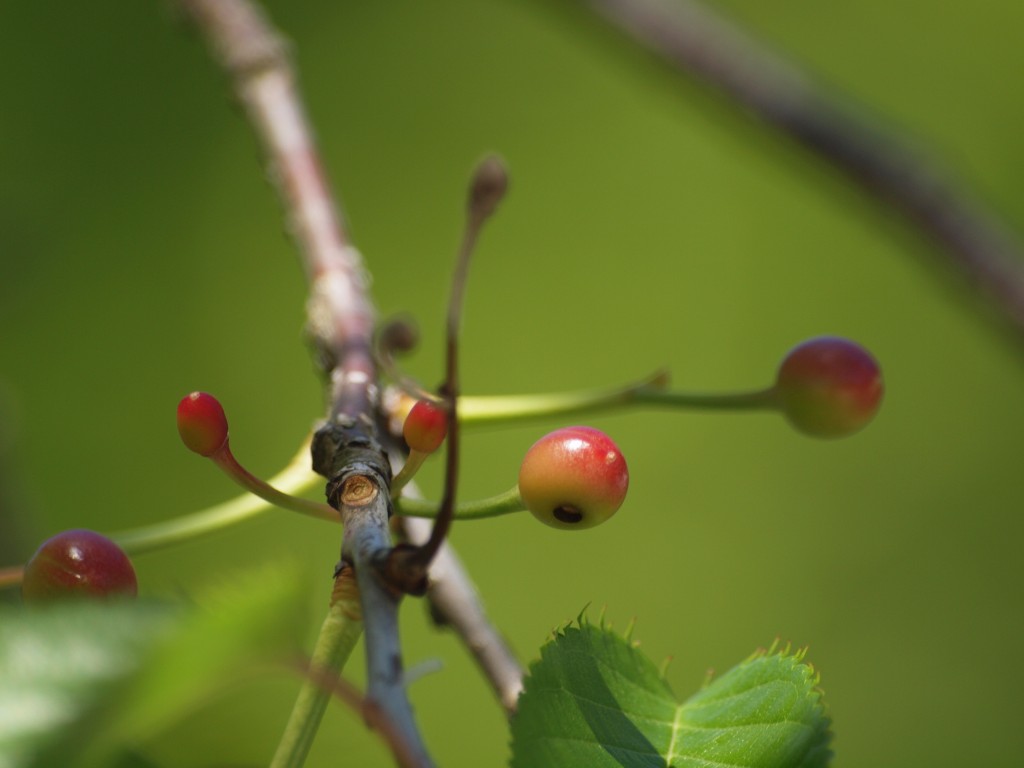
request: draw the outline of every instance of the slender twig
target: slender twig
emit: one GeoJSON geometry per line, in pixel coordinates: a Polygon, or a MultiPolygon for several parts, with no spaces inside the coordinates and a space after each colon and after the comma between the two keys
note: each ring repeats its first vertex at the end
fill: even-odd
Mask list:
{"type": "Polygon", "coordinates": [[[448,419],[445,478],[440,511],[428,540],[419,547],[415,560],[424,567],[428,566],[447,536],[454,515],[456,490],[458,482],[459,452],[460,440],[457,406],[460,388],[459,379],[458,345],[463,302],[471,257],[484,222],[491,216],[507,190],[508,183],[507,174],[503,164],[497,157],[484,158],[477,168],[471,182],[467,205],[467,223],[453,274],[446,323],[446,375],[441,394],[445,399],[448,419]]]}
{"type": "Polygon", "coordinates": [[[658,53],[675,68],[722,91],[734,101],[832,165],[890,209],[898,211],[914,227],[933,241],[947,258],[939,263],[952,268],[997,312],[1020,341],[1024,341],[1024,253],[1018,240],[993,213],[951,180],[951,175],[892,135],[824,91],[807,76],[707,8],[691,0],[588,0],[587,4],[642,45],[658,53]]]}
{"type": "MultiPolygon", "coordinates": [[[[438,624],[449,627],[456,632],[490,684],[497,698],[508,715],[514,714],[522,687],[523,670],[504,638],[488,619],[481,600],[459,557],[449,543],[445,542],[436,553],[430,565],[427,598],[431,604],[431,614],[438,624]]],[[[431,528],[430,521],[403,516],[400,520],[405,537],[414,544],[421,544],[429,539],[431,528]]]]}
{"type": "Polygon", "coordinates": [[[448,410],[445,483],[438,517],[433,526],[409,520],[403,521],[403,532],[415,548],[415,562],[429,569],[428,597],[436,617],[455,628],[489,681],[504,709],[510,715],[515,712],[518,697],[522,689],[522,669],[501,636],[487,619],[481,602],[461,563],[445,541],[455,510],[455,493],[458,479],[459,447],[458,399],[459,393],[458,341],[462,307],[470,259],[483,224],[491,216],[507,190],[507,174],[501,161],[492,157],[484,160],[476,170],[471,186],[467,209],[467,225],[454,272],[446,325],[446,378],[441,392],[448,410]]]}
{"type": "Polygon", "coordinates": [[[416,768],[417,764],[415,751],[406,741],[402,732],[397,729],[372,701],[362,696],[357,688],[344,679],[319,668],[313,664],[302,670],[303,675],[314,685],[335,696],[360,714],[368,725],[379,733],[391,751],[398,765],[402,768],[416,768]]]}

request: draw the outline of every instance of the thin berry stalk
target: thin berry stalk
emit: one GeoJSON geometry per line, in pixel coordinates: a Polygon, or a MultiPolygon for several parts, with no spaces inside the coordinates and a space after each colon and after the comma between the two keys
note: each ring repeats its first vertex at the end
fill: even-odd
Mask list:
{"type": "MultiPolygon", "coordinates": [[[[272,508],[275,504],[250,492],[222,503],[188,515],[152,525],[111,534],[111,538],[131,555],[155,550],[212,534],[252,518],[272,508]]],[[[311,487],[319,481],[319,477],[309,469],[309,440],[307,439],[287,467],[271,479],[270,483],[282,493],[299,493],[311,487]]],[[[331,521],[340,522],[335,514],[331,521]]]]}
{"type": "Polygon", "coordinates": [[[393,500],[398,499],[401,494],[402,489],[411,481],[426,459],[429,454],[413,450],[408,455],[399,473],[393,477],[391,485],[391,496],[393,500]]]}
{"type": "MultiPolygon", "coordinates": [[[[333,601],[315,643],[309,667],[316,674],[304,681],[269,768],[301,768],[313,743],[324,713],[332,695],[331,689],[317,682],[318,678],[337,680],[363,631],[363,624],[359,617],[358,601],[350,598],[333,601]]],[[[338,579],[347,578],[344,573],[338,579]]]]}
{"type": "Polygon", "coordinates": [[[586,390],[570,392],[507,396],[464,396],[459,399],[459,420],[463,426],[596,412],[629,406],[656,406],[697,410],[770,410],[779,408],[774,388],[721,394],[669,391],[664,390],[666,374],[658,374],[644,381],[618,388],[586,390]]]}
{"type": "Polygon", "coordinates": [[[217,465],[224,472],[240,486],[273,505],[329,521],[335,521],[339,518],[337,511],[323,503],[292,496],[279,490],[248,472],[235,458],[230,449],[229,443],[225,443],[219,450],[210,457],[217,465]]]}
{"type": "Polygon", "coordinates": [[[642,380],[617,387],[566,392],[503,396],[461,396],[458,401],[459,420],[461,425],[514,421],[530,418],[567,415],[608,409],[640,402],[645,396],[664,390],[668,380],[667,372],[660,371],[642,380]]]}
{"type": "Polygon", "coordinates": [[[762,390],[717,394],[646,390],[636,392],[633,400],[636,404],[663,406],[701,410],[721,410],[732,411],[755,410],[773,410],[778,408],[778,402],[774,386],[762,390]]]}
{"type": "MultiPolygon", "coordinates": [[[[459,520],[482,519],[526,510],[516,486],[506,492],[480,500],[460,503],[455,506],[454,517],[459,520]]],[[[438,502],[430,501],[403,496],[396,501],[396,514],[404,516],[424,518],[433,518],[438,515],[440,507],[438,502]]]]}

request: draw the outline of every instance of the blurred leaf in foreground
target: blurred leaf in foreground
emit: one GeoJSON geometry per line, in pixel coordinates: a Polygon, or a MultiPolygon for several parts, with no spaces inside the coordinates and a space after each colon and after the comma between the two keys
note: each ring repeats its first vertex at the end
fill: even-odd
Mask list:
{"type": "MultiPolygon", "coordinates": [[[[276,662],[288,661],[296,656],[296,628],[305,625],[294,613],[302,605],[295,578],[283,578],[280,570],[269,570],[239,581],[229,590],[211,590],[197,598],[198,606],[187,610],[180,605],[143,601],[108,604],[63,603],[41,610],[8,609],[0,613],[0,768],[108,766],[125,757],[204,702],[212,694],[276,662]]],[[[145,755],[138,754],[126,764],[145,764],[145,755]]]]}
{"type": "Polygon", "coordinates": [[[19,610],[12,607],[0,612],[0,768],[13,768],[26,765],[33,755],[59,738],[61,733],[114,687],[117,681],[136,670],[141,658],[157,639],[167,636],[173,629],[179,614],[169,606],[139,602],[108,603],[57,603],[40,610],[19,610]]]}
{"type": "Polygon", "coordinates": [[[680,704],[654,664],[626,639],[583,620],[577,626],[566,627],[541,649],[541,659],[532,665],[512,728],[512,768],[561,767],[699,768],[714,764],[745,768],[824,768],[831,758],[829,720],[825,717],[815,671],[797,654],[770,651],[755,654],[680,704]]]}

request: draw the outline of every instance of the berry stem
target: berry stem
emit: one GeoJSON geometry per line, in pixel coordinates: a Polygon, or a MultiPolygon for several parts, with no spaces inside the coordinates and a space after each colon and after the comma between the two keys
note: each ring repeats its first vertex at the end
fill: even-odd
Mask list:
{"type": "Polygon", "coordinates": [[[773,410],[778,408],[778,404],[775,387],[771,387],[761,390],[720,394],[646,390],[638,391],[633,399],[637,404],[650,405],[659,405],[682,408],[708,410],[773,410]]]}
{"type": "MultiPolygon", "coordinates": [[[[110,534],[110,538],[129,554],[146,553],[207,536],[252,518],[278,505],[251,493],[247,493],[206,509],[164,522],[110,534]]],[[[505,492],[488,498],[455,505],[454,518],[461,520],[474,520],[500,516],[525,510],[516,486],[505,492]]],[[[312,487],[322,479],[308,468],[308,441],[288,466],[271,480],[273,485],[291,492],[299,492],[312,487]]],[[[436,518],[439,510],[438,502],[402,497],[396,501],[395,515],[423,518],[436,518]]],[[[0,567],[0,589],[16,586],[22,582],[23,566],[0,567]]],[[[336,514],[329,518],[331,522],[340,523],[340,517],[336,514]]]]}
{"type": "Polygon", "coordinates": [[[21,583],[24,573],[24,568],[21,566],[11,566],[0,569],[0,589],[15,586],[21,583]]]}
{"type": "MultiPolygon", "coordinates": [[[[157,550],[212,534],[254,517],[280,504],[250,492],[194,513],[163,522],[111,534],[110,538],[129,554],[138,554],[157,550]]],[[[293,502],[299,500],[275,488],[296,494],[312,487],[321,480],[309,467],[310,438],[307,438],[289,464],[271,480],[272,490],[293,502]]],[[[11,566],[0,569],[0,588],[10,587],[22,583],[23,566],[11,566]]],[[[339,516],[332,511],[329,516],[317,514],[313,516],[339,523],[339,516]]]]}
{"type": "Polygon", "coordinates": [[[415,475],[426,459],[431,454],[420,451],[411,450],[398,474],[393,477],[391,487],[391,496],[393,500],[398,499],[402,490],[415,475]]]}
{"type": "Polygon", "coordinates": [[[332,601],[315,644],[309,665],[315,676],[308,677],[301,688],[269,768],[302,768],[332,694],[331,690],[317,680],[335,679],[339,676],[363,630],[351,569],[344,569],[336,580],[335,595],[339,593],[339,585],[347,579],[349,583],[346,597],[332,601]]]}
{"type": "Polygon", "coordinates": [[[484,424],[553,416],[564,416],[634,405],[644,405],[705,410],[766,410],[779,408],[774,387],[752,391],[719,394],[666,391],[668,377],[666,372],[659,372],[641,381],[614,388],[509,396],[464,396],[459,399],[459,417],[461,425],[484,424]]]}
{"type": "Polygon", "coordinates": [[[338,521],[338,512],[324,503],[296,497],[281,491],[247,471],[237,460],[231,451],[228,440],[209,458],[224,472],[240,486],[273,505],[329,521],[338,521]]]}
{"type": "MultiPolygon", "coordinates": [[[[455,506],[454,517],[459,520],[482,519],[518,512],[526,510],[516,486],[498,495],[479,500],[459,504],[455,506]]],[[[403,497],[396,501],[396,514],[410,517],[433,518],[438,515],[440,506],[439,502],[403,497]]]]}
{"type": "Polygon", "coordinates": [[[663,391],[668,382],[668,372],[659,371],[641,380],[617,387],[564,392],[503,396],[461,396],[458,403],[460,423],[464,425],[513,421],[522,419],[572,414],[607,409],[634,403],[648,392],[663,391]]]}
{"type": "MultiPolygon", "coordinates": [[[[152,525],[112,534],[111,538],[130,554],[135,554],[155,550],[211,534],[256,516],[272,508],[273,503],[250,492],[222,503],[188,515],[152,525]]],[[[271,480],[272,485],[289,492],[300,492],[313,486],[320,478],[309,468],[309,452],[310,440],[308,437],[289,464],[271,480]]],[[[335,513],[330,519],[338,523],[338,517],[335,513]]]]}

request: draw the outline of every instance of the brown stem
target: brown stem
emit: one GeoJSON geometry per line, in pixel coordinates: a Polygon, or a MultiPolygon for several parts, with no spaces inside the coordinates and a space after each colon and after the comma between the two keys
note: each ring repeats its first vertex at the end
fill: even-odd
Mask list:
{"type": "Polygon", "coordinates": [[[429,538],[417,551],[414,561],[426,568],[439,550],[447,535],[454,517],[455,499],[458,477],[460,437],[457,410],[459,381],[458,345],[463,302],[471,257],[484,222],[492,215],[507,189],[508,181],[504,164],[497,158],[492,156],[484,159],[476,168],[470,187],[467,208],[467,224],[453,274],[446,324],[446,375],[441,394],[444,398],[447,411],[446,467],[443,493],[438,515],[429,538]]]}
{"type": "MultiPolygon", "coordinates": [[[[429,584],[426,595],[430,603],[430,612],[438,625],[451,628],[458,635],[488,681],[507,715],[514,715],[522,688],[523,669],[504,638],[488,619],[479,595],[454,549],[446,541],[438,550],[429,567],[429,584]]],[[[397,518],[406,538],[414,545],[422,544],[429,538],[432,528],[428,519],[404,517],[397,518]]]]}

